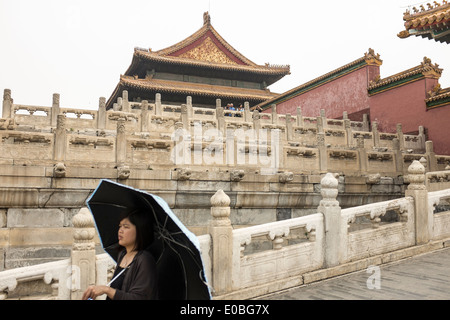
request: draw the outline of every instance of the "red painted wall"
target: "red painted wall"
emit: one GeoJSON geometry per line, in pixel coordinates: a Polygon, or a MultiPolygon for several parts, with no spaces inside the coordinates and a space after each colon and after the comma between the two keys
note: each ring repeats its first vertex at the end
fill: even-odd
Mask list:
{"type": "Polygon", "coordinates": [[[424,126],[428,132],[428,140],[433,141],[434,151],[439,155],[450,154],[450,127],[447,122],[450,118],[450,105],[433,109],[427,110],[425,100],[427,97],[426,93],[432,90],[439,81],[435,79],[424,79],[401,86],[375,95],[370,98],[370,122],[377,121],[379,130],[385,132],[396,132],[396,123],[401,123],[403,132],[405,133],[417,131],[419,126],[424,126]]]}
{"type": "Polygon", "coordinates": [[[379,74],[379,66],[366,66],[362,68],[311,90],[289,100],[277,104],[277,112],[283,114],[289,113],[295,116],[297,106],[301,107],[303,116],[318,116],[323,108],[327,117],[332,118],[342,118],[343,112],[347,110],[350,120],[361,121],[363,113],[369,113],[369,97],[367,93],[367,88],[369,81],[379,74]]]}

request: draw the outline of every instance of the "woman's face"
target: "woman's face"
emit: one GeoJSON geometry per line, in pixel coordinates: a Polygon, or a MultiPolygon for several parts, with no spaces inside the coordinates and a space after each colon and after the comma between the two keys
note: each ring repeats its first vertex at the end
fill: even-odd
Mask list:
{"type": "Polygon", "coordinates": [[[125,218],[120,222],[119,227],[118,236],[119,244],[124,247],[128,249],[133,249],[135,245],[136,239],[136,227],[130,222],[128,218],[125,218]]]}

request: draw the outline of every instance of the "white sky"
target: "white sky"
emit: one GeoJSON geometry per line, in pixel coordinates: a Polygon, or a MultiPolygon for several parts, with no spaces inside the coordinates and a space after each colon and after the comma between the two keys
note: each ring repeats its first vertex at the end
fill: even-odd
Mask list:
{"type": "Polygon", "coordinates": [[[20,104],[51,106],[53,92],[61,94],[61,107],[97,109],[99,96],[109,97],[119,80],[119,75],[124,73],[131,62],[134,47],[151,48],[158,51],[182,40],[197,31],[203,25],[203,12],[210,11],[212,25],[227,42],[249,59],[258,64],[289,64],[292,73],[270,87],[272,92],[281,93],[340,67],[361,57],[372,47],[382,58],[381,77],[386,77],[418,65],[425,55],[444,69],[440,82],[443,88],[450,87],[450,45],[416,37],[401,40],[396,34],[404,29],[403,14],[409,5],[419,6],[419,0],[341,0],[300,1],[296,0],[145,0],[63,0],[0,0],[0,95],[6,87],[11,89],[14,102],[20,104]]]}

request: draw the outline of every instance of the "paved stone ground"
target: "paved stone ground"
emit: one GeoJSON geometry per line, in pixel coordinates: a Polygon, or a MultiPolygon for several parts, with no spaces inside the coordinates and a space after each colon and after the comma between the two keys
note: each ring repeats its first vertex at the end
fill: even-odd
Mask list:
{"type": "Polygon", "coordinates": [[[268,300],[450,300],[450,248],[445,248],[440,250],[384,265],[367,270],[361,271],[283,291],[279,293],[261,297],[268,300]]]}

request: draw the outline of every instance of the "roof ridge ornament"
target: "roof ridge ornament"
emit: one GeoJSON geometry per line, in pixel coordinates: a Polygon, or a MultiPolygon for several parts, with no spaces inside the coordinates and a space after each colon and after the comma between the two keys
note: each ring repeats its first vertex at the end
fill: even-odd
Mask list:
{"type": "Polygon", "coordinates": [[[364,54],[364,60],[370,65],[378,65],[378,66],[382,64],[382,60],[380,58],[380,54],[377,53],[377,55],[374,50],[375,49],[369,48],[367,53],[364,54]]]}
{"type": "Polygon", "coordinates": [[[211,18],[208,11],[206,12],[204,12],[203,17],[203,25],[210,25],[211,23],[211,18]]]}

